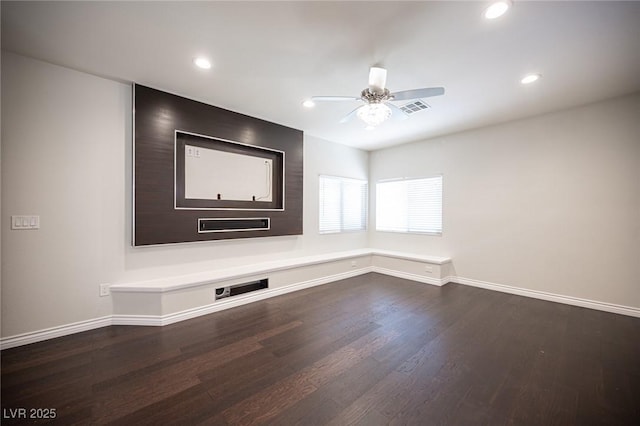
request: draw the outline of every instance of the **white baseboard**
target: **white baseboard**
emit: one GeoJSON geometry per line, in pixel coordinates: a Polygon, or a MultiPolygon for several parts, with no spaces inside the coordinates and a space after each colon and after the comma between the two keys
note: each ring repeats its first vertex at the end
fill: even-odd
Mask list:
{"type": "Polygon", "coordinates": [[[449,281],[462,284],[522,296],[587,308],[635,317],[640,317],[640,308],[633,307],[591,300],[528,289],[482,281],[461,277],[448,277],[449,281]]]}
{"type": "Polygon", "coordinates": [[[376,266],[372,266],[372,272],[380,273],[382,274],[415,281],[429,284],[438,286],[442,286],[448,282],[449,282],[449,278],[441,279],[419,275],[402,271],[389,269],[376,266]]]}
{"type": "Polygon", "coordinates": [[[34,332],[25,333],[0,339],[0,350],[2,350],[25,345],[55,338],[77,333],[107,326],[111,325],[111,315],[103,317],[64,325],[45,329],[34,332]]]}
{"type": "Polygon", "coordinates": [[[126,315],[114,314],[111,318],[111,325],[144,326],[160,326],[165,325],[162,321],[162,316],[150,315],[126,315]]]}
{"type": "Polygon", "coordinates": [[[370,266],[341,273],[301,282],[278,288],[261,290],[250,294],[222,300],[205,306],[160,316],[146,315],[112,315],[4,338],[0,339],[0,350],[6,349],[112,325],[162,326],[186,320],[257,301],[332,282],[372,272],[383,274],[438,286],[442,286],[451,282],[528,297],[636,317],[640,317],[640,308],[626,306],[561,295],[471,279],[462,277],[450,276],[440,279],[380,267],[370,266]]]}

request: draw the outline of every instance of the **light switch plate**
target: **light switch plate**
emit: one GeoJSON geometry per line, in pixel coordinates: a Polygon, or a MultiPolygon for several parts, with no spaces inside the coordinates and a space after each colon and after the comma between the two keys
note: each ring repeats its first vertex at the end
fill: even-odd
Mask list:
{"type": "Polygon", "coordinates": [[[12,215],[11,218],[11,230],[19,230],[40,229],[40,217],[37,215],[12,215]]]}

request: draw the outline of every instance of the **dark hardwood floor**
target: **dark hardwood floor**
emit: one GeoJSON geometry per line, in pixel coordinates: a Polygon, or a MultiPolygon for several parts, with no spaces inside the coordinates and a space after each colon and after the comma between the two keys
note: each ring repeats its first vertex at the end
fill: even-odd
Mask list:
{"type": "Polygon", "coordinates": [[[34,419],[12,419],[25,407],[27,416],[55,412],[57,424],[159,425],[164,424],[383,425],[456,425],[493,424],[539,425],[640,424],[640,319],[521,297],[454,284],[437,287],[376,274],[367,274],[160,328],[152,327],[114,326],[2,351],[2,424],[35,423],[34,419]]]}

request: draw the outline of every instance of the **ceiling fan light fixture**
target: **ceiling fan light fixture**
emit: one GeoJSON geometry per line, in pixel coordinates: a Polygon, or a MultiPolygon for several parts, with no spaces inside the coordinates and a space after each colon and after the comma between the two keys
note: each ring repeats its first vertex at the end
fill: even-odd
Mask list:
{"type": "Polygon", "coordinates": [[[506,13],[511,6],[512,2],[508,0],[503,0],[499,1],[496,1],[486,8],[483,16],[487,19],[495,19],[501,16],[506,13]]]}
{"type": "Polygon", "coordinates": [[[392,112],[390,108],[386,105],[382,103],[373,103],[365,105],[359,109],[358,108],[357,114],[358,118],[362,120],[368,127],[376,127],[381,124],[385,121],[390,118],[392,112]]]}
{"type": "Polygon", "coordinates": [[[207,58],[203,57],[198,57],[193,60],[193,61],[195,65],[199,68],[204,69],[210,69],[211,67],[211,63],[207,58]]]}
{"type": "Polygon", "coordinates": [[[385,90],[386,84],[387,70],[383,68],[379,67],[371,67],[369,75],[369,87],[371,91],[376,92],[381,92],[385,90]]]}
{"type": "Polygon", "coordinates": [[[525,84],[530,84],[540,79],[541,75],[542,74],[531,74],[527,75],[521,79],[521,83],[527,85],[525,84]]]}
{"type": "MultiPolygon", "coordinates": [[[[359,97],[343,96],[312,96],[309,100],[313,102],[336,101],[359,101],[365,104],[354,109],[340,120],[340,123],[346,123],[356,116],[365,123],[367,130],[370,130],[381,124],[392,116],[399,119],[407,118],[407,114],[399,107],[390,101],[408,101],[444,95],[445,91],[444,87],[418,88],[391,93],[386,87],[386,79],[387,73],[386,69],[378,67],[371,67],[369,75],[369,86],[362,90],[359,97]]],[[[303,104],[310,107],[312,105],[305,102],[303,104]]]]}

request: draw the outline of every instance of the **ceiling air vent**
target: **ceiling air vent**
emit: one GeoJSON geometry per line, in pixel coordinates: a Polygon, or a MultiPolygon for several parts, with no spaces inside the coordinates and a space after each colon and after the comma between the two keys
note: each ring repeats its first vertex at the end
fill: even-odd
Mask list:
{"type": "Polygon", "coordinates": [[[400,107],[401,110],[408,115],[430,108],[430,106],[424,102],[420,100],[416,100],[416,101],[406,104],[400,107]]]}

